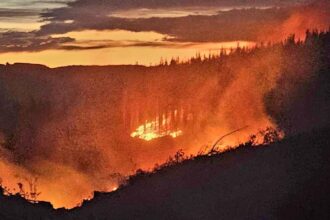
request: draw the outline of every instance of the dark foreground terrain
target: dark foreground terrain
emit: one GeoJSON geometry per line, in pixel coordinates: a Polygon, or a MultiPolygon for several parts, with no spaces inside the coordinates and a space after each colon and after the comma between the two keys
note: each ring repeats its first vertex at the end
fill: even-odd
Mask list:
{"type": "Polygon", "coordinates": [[[244,146],[236,150],[222,154],[211,156],[201,156],[161,170],[152,174],[141,174],[134,178],[125,186],[113,193],[96,193],[94,200],[84,203],[82,207],[70,211],[60,210],[55,211],[45,203],[34,205],[28,203],[18,197],[0,197],[0,219],[7,219],[161,219],[330,219],[330,213],[330,159],[330,129],[326,128],[294,136],[269,146],[259,147],[244,146]]]}

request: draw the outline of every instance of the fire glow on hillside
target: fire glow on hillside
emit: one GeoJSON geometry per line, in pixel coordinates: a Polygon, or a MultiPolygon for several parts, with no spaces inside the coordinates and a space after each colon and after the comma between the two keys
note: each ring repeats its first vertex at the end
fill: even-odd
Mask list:
{"type": "MultiPolygon", "coordinates": [[[[147,121],[142,125],[139,126],[135,131],[131,133],[131,137],[135,138],[139,138],[144,140],[147,141],[151,141],[151,140],[167,136],[171,136],[173,138],[177,138],[177,137],[182,135],[183,131],[177,128],[173,129],[171,127],[171,120],[172,122],[171,116],[167,117],[164,115],[162,115],[161,120],[159,116],[153,121],[147,121]]],[[[178,111],[176,109],[174,112],[174,116],[176,119],[178,111]]]]}

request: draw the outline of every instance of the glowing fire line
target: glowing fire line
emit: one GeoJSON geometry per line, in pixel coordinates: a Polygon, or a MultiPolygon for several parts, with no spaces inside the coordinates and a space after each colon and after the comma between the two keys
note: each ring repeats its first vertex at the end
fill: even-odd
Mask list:
{"type": "Polygon", "coordinates": [[[131,137],[136,138],[142,139],[146,141],[151,141],[151,140],[167,136],[171,136],[172,138],[176,138],[182,135],[183,134],[182,130],[177,129],[173,130],[169,129],[164,129],[165,126],[169,124],[169,120],[165,119],[163,119],[161,128],[160,128],[158,120],[153,121],[151,122],[147,122],[144,124],[139,126],[135,131],[131,133],[131,137]]]}

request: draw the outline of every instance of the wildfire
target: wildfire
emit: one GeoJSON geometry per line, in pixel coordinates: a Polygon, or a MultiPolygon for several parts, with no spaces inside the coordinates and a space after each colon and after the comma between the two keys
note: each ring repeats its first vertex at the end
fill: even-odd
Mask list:
{"type": "Polygon", "coordinates": [[[162,120],[159,120],[159,117],[155,118],[157,119],[151,122],[147,121],[142,125],[139,126],[135,131],[131,133],[131,137],[135,138],[139,138],[144,140],[147,141],[151,141],[151,140],[167,136],[171,136],[172,138],[176,138],[182,135],[183,134],[182,130],[181,130],[177,128],[173,129],[171,125],[171,118],[166,118],[163,114],[162,120]]]}

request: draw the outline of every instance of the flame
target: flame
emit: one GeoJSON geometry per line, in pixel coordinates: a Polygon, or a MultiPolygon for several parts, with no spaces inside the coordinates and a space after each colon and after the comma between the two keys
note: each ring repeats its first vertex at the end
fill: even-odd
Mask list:
{"type": "MultiPolygon", "coordinates": [[[[167,136],[169,136],[173,138],[176,138],[182,135],[183,135],[183,131],[179,129],[169,129],[171,123],[171,119],[170,117],[166,118],[163,114],[161,124],[158,117],[153,121],[147,121],[142,125],[139,126],[135,131],[131,133],[131,137],[134,138],[138,138],[147,141],[151,141],[151,140],[167,136]]],[[[175,116],[177,113],[177,111],[175,111],[175,116]]]]}
{"type": "Polygon", "coordinates": [[[112,188],[112,191],[117,191],[118,189],[118,187],[116,186],[112,188]]]}

